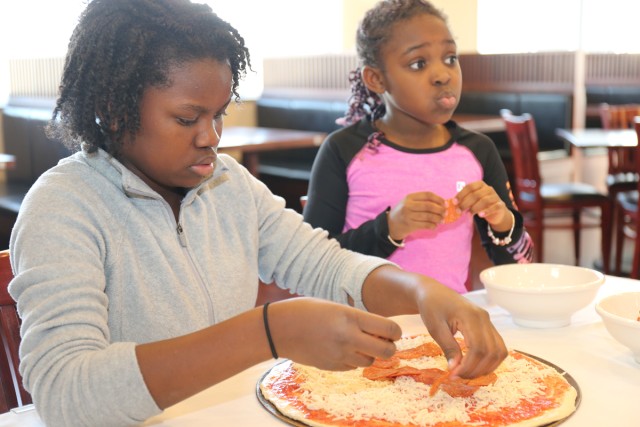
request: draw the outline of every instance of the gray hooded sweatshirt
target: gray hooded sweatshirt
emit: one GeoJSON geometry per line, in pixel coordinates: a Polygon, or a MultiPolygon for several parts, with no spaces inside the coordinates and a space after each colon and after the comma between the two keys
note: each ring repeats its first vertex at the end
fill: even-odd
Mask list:
{"type": "Polygon", "coordinates": [[[143,181],[102,150],[96,154],[76,153],[42,175],[27,194],[11,237],[11,257],[15,278],[9,286],[22,319],[21,372],[41,417],[50,426],[118,426],[136,424],[160,412],[144,383],[135,354],[135,345],[183,335],[215,324],[252,308],[256,302],[258,277],[268,283],[274,281],[293,292],[346,303],[349,295],[362,310],[361,287],[366,276],[375,268],[389,262],[343,250],[323,230],[310,228],[296,212],[284,208],[284,202],[228,155],[219,155],[213,176],[191,191],[182,200],[178,223],[167,203],[143,181]]]}

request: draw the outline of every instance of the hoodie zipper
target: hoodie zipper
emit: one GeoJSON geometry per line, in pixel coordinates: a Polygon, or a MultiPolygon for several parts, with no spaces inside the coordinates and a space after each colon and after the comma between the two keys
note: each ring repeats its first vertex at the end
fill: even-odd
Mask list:
{"type": "Polygon", "coordinates": [[[186,239],[184,235],[184,231],[180,223],[178,222],[176,229],[181,246],[185,248],[187,247],[187,244],[186,239]]]}

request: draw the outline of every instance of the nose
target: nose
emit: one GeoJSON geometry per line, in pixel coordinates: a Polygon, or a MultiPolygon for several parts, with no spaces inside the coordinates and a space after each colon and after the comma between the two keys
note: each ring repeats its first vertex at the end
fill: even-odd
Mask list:
{"type": "Polygon", "coordinates": [[[432,83],[436,86],[444,86],[450,83],[451,78],[451,74],[450,70],[446,67],[441,65],[434,69],[432,76],[432,83]]]}
{"type": "Polygon", "coordinates": [[[220,137],[222,129],[222,124],[217,121],[213,121],[197,135],[196,140],[196,145],[199,147],[210,147],[217,148],[220,141],[220,137]]]}

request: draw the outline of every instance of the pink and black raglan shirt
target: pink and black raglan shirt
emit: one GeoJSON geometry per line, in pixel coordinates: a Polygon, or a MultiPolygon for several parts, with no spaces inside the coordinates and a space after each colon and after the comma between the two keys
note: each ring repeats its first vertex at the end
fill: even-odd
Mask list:
{"type": "MultiPolygon", "coordinates": [[[[453,137],[444,146],[433,149],[410,149],[396,145],[380,134],[367,144],[368,137],[376,132],[366,118],[359,122],[329,135],[320,148],[312,169],[307,205],[304,211],[305,220],[315,227],[324,228],[347,249],[389,259],[408,271],[418,272],[434,278],[461,293],[465,292],[471,253],[471,246],[474,222],[489,258],[496,264],[531,262],[532,243],[523,226],[522,218],[513,203],[506,171],[494,143],[487,136],[459,127],[453,120],[445,124],[453,137]],[[487,222],[465,211],[457,221],[440,225],[435,229],[414,232],[406,238],[404,247],[398,248],[388,240],[387,210],[402,200],[407,194],[420,191],[431,191],[448,200],[457,194],[459,186],[480,180],[493,187],[514,214],[516,221],[511,244],[504,246],[493,245],[487,233],[487,222]]],[[[494,233],[500,239],[509,233],[494,233]]]]}

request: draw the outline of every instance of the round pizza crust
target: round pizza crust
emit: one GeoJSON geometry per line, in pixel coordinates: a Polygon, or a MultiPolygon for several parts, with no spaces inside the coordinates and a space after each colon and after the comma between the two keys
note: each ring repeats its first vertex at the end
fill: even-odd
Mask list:
{"type": "MultiPolygon", "coordinates": [[[[580,403],[579,388],[573,378],[560,368],[542,359],[525,353],[512,350],[506,361],[496,370],[499,380],[502,372],[505,379],[514,373],[505,369],[512,370],[523,362],[514,362],[514,356],[542,370],[545,377],[552,376],[559,386],[557,391],[553,391],[553,399],[558,404],[530,418],[517,420],[517,416],[511,421],[500,424],[488,420],[486,424],[470,423],[454,419],[433,421],[403,420],[375,416],[368,420],[360,414],[354,418],[334,410],[336,405],[342,407],[342,403],[351,401],[358,407],[368,407],[367,397],[380,392],[385,396],[374,403],[372,412],[386,412],[379,406],[390,405],[397,408],[405,399],[423,391],[420,399],[407,402],[410,411],[431,399],[441,399],[436,404],[446,412],[472,405],[478,407],[492,404],[490,396],[499,396],[501,400],[510,395],[515,400],[499,410],[508,411],[519,400],[527,398],[526,392],[535,396],[536,391],[524,388],[519,383],[514,386],[509,386],[499,381],[470,397],[451,398],[441,390],[434,397],[429,396],[428,387],[423,384],[412,384],[413,379],[409,377],[400,379],[402,383],[396,392],[396,381],[373,381],[362,377],[362,368],[344,372],[333,372],[323,371],[286,360],[274,366],[258,382],[256,391],[261,404],[275,416],[293,426],[327,427],[364,426],[373,421],[377,427],[435,427],[447,421],[457,426],[546,427],[558,425],[572,414],[580,403]],[[305,382],[307,402],[303,397],[293,397],[284,393],[282,385],[290,382],[290,375],[297,375],[301,378],[309,377],[305,382]],[[324,419],[318,419],[313,411],[308,406],[326,411],[324,419]]],[[[399,349],[408,348],[433,340],[427,334],[402,339],[396,343],[399,349]]],[[[407,363],[419,366],[446,366],[445,356],[412,359],[407,363]]],[[[427,404],[421,413],[434,409],[427,404]]]]}

